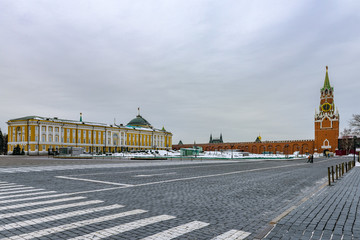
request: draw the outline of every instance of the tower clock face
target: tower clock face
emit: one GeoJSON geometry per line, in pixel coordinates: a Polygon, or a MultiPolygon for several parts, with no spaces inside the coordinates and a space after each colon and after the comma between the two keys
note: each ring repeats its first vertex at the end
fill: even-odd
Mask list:
{"type": "Polygon", "coordinates": [[[324,112],[327,112],[331,110],[331,104],[327,103],[324,103],[321,107],[324,112]]]}

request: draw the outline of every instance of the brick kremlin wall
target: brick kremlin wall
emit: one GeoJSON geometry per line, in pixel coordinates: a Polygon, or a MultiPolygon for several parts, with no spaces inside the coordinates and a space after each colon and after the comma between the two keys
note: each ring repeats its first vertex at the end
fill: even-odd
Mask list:
{"type": "MultiPolygon", "coordinates": [[[[196,144],[196,146],[202,147],[204,151],[213,151],[232,150],[230,149],[246,152],[261,154],[264,152],[280,153],[287,154],[291,154],[294,152],[298,151],[302,154],[309,153],[314,154],[314,140],[289,140],[287,141],[274,141],[252,142],[240,142],[222,143],[218,143],[196,144]]],[[[174,150],[178,150],[181,148],[192,148],[195,144],[184,144],[180,145],[174,145],[172,146],[174,150]]]]}

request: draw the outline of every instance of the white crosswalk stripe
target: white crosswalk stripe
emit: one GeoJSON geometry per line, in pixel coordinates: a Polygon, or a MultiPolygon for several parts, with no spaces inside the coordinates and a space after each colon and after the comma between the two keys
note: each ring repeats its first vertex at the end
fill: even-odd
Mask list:
{"type": "Polygon", "coordinates": [[[42,191],[45,189],[30,189],[24,190],[14,189],[16,190],[12,189],[12,191],[2,192],[0,192],[0,196],[2,195],[11,194],[20,193],[29,192],[42,191]]]}
{"type": "Polygon", "coordinates": [[[4,238],[2,239],[21,240],[26,240],[31,239],[38,238],[52,234],[61,232],[85,226],[92,224],[99,223],[119,218],[128,216],[147,212],[147,211],[139,209],[135,210],[120,213],[111,215],[104,216],[92,219],[89,219],[81,221],[63,225],[61,225],[54,227],[41,230],[29,233],[21,234],[21,235],[4,238]]]}
{"type": "MultiPolygon", "coordinates": [[[[98,169],[105,168],[103,169],[110,168],[124,168],[138,166],[139,167],[139,163],[133,164],[135,163],[116,163],[114,164],[104,164],[72,165],[43,166],[25,167],[18,167],[0,168],[0,173],[8,173],[27,172],[50,171],[68,170],[83,169],[98,169]]],[[[193,164],[198,164],[200,161],[193,160],[195,161],[189,162],[180,161],[174,162],[165,162],[163,161],[147,163],[145,162],[140,165],[141,166],[173,166],[193,164]]],[[[202,160],[202,164],[212,163],[223,163],[223,161],[209,160],[210,161],[202,160]]],[[[229,163],[233,163],[237,161],[227,161],[229,163]]]]}
{"type": "Polygon", "coordinates": [[[17,186],[22,186],[24,185],[10,184],[4,184],[0,186],[0,190],[1,189],[11,188],[17,186]]]}
{"type": "Polygon", "coordinates": [[[15,186],[17,187],[13,187],[5,189],[0,189],[0,192],[4,192],[14,190],[21,190],[30,189],[34,189],[34,187],[29,187],[15,186]]]}
{"type": "Polygon", "coordinates": [[[0,204],[7,203],[19,202],[24,201],[39,200],[37,199],[52,198],[61,197],[73,195],[74,194],[68,193],[62,193],[64,194],[59,194],[51,195],[41,196],[26,198],[17,199],[5,200],[0,201],[0,204]]]}
{"type": "Polygon", "coordinates": [[[109,210],[116,209],[124,207],[124,206],[116,204],[108,206],[107,206],[82,210],[74,211],[72,212],[55,215],[50,216],[46,217],[33,219],[24,221],[18,222],[2,225],[0,225],[0,231],[23,227],[47,222],[52,221],[68,218],[97,212],[109,210]]]}
{"type": "Polygon", "coordinates": [[[198,221],[194,221],[189,223],[172,228],[156,234],[150,236],[142,239],[143,240],[149,240],[168,239],[172,239],[178,237],[182,235],[193,231],[204,227],[209,225],[209,223],[202,222],[198,221]]]}
{"type": "Polygon", "coordinates": [[[29,196],[38,195],[49,194],[56,193],[56,191],[47,191],[43,192],[30,193],[22,194],[10,195],[4,196],[0,196],[0,199],[13,198],[20,197],[29,196]]]}
{"type": "Polygon", "coordinates": [[[79,197],[64,198],[52,200],[35,202],[29,202],[21,204],[12,205],[0,207],[0,211],[5,210],[11,209],[22,208],[27,207],[40,205],[57,203],[62,202],[78,200],[84,199],[87,197],[77,196],[79,197]]]}
{"type": "Polygon", "coordinates": [[[94,204],[103,203],[103,201],[99,200],[91,200],[93,201],[77,202],[77,203],[58,205],[49,207],[45,207],[28,210],[17,212],[2,214],[0,214],[0,219],[8,218],[18,216],[22,216],[31,214],[47,212],[57,210],[65,209],[69,208],[76,207],[84,206],[94,204]]]}
{"type": "Polygon", "coordinates": [[[244,239],[252,233],[236,230],[231,230],[227,232],[212,239],[213,240],[240,240],[244,239]]]}
{"type": "MultiPolygon", "coordinates": [[[[93,224],[101,224],[98,226],[107,226],[103,222],[137,214],[146,213],[147,210],[138,209],[117,213],[113,212],[125,206],[117,204],[93,207],[89,205],[105,203],[101,200],[77,201],[87,198],[82,196],[70,197],[75,193],[69,193],[53,194],[57,191],[44,191],[44,189],[39,189],[16,184],[5,186],[10,188],[0,189],[0,220],[5,219],[6,224],[0,225],[0,231],[8,231],[14,229],[20,234],[4,238],[5,236],[0,234],[0,239],[11,239],[15,240],[36,239],[45,236],[83,227],[93,224]],[[29,226],[46,223],[51,227],[32,232],[28,232],[29,226]],[[74,222],[73,218],[78,217],[85,220],[74,222]],[[60,222],[64,223],[64,219],[68,219],[70,223],[61,225],[60,222]],[[80,210],[72,209],[80,206],[80,210]],[[43,200],[48,198],[55,198],[57,199],[43,200]],[[35,217],[39,212],[41,217],[35,217]],[[19,209],[14,211],[8,212],[12,209],[19,209]],[[105,216],[98,217],[99,213],[105,216]],[[74,201],[66,204],[60,203],[74,201]],[[55,214],[54,211],[62,211],[55,214]]],[[[85,228],[84,235],[72,238],[72,240],[102,239],[150,225],[177,218],[175,216],[165,215],[159,215],[145,218],[121,224],[113,227],[100,229],[96,228],[96,231],[90,233],[85,231],[90,228],[85,228]]],[[[183,236],[196,230],[205,231],[209,223],[198,221],[192,221],[154,234],[141,240],[168,240],[183,236]]],[[[247,238],[251,233],[238,230],[230,230],[212,239],[213,240],[239,240],[247,238]]]]}
{"type": "Polygon", "coordinates": [[[114,227],[98,231],[71,239],[72,240],[84,240],[89,239],[94,240],[101,239],[117,234],[132,230],[151,224],[167,220],[173,219],[176,217],[172,216],[166,215],[161,215],[159,216],[151,217],[124,224],[114,227]]]}

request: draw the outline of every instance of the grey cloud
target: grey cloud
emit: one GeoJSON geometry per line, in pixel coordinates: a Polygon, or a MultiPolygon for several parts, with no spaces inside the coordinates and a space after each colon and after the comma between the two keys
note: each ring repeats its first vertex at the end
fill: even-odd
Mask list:
{"type": "Polygon", "coordinates": [[[57,116],[62,118],[77,119],[81,111],[89,121],[112,123],[113,119],[125,124],[137,114],[137,107],[141,107],[142,115],[156,127],[164,127],[174,133],[174,142],[207,142],[210,133],[223,134],[225,141],[253,141],[259,132],[268,140],[313,138],[313,114],[319,103],[319,92],[325,76],[325,65],[329,65],[330,82],[335,86],[335,99],[340,111],[342,128],[347,125],[347,119],[358,110],[351,103],[360,86],[355,76],[359,67],[358,56],[360,52],[358,31],[354,31],[360,19],[358,13],[360,6],[351,1],[331,2],[325,4],[308,1],[140,1],[10,1],[2,0],[0,4],[3,13],[0,17],[0,53],[1,100],[6,103],[1,106],[0,127],[4,132],[6,120],[27,115],[57,116]]]}

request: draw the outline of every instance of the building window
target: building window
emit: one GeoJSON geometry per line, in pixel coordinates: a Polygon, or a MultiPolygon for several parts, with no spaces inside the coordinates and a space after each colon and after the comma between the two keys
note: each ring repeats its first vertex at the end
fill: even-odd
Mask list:
{"type": "Polygon", "coordinates": [[[44,135],[46,134],[42,135],[42,142],[45,142],[46,140],[46,135],[44,135]]]}

